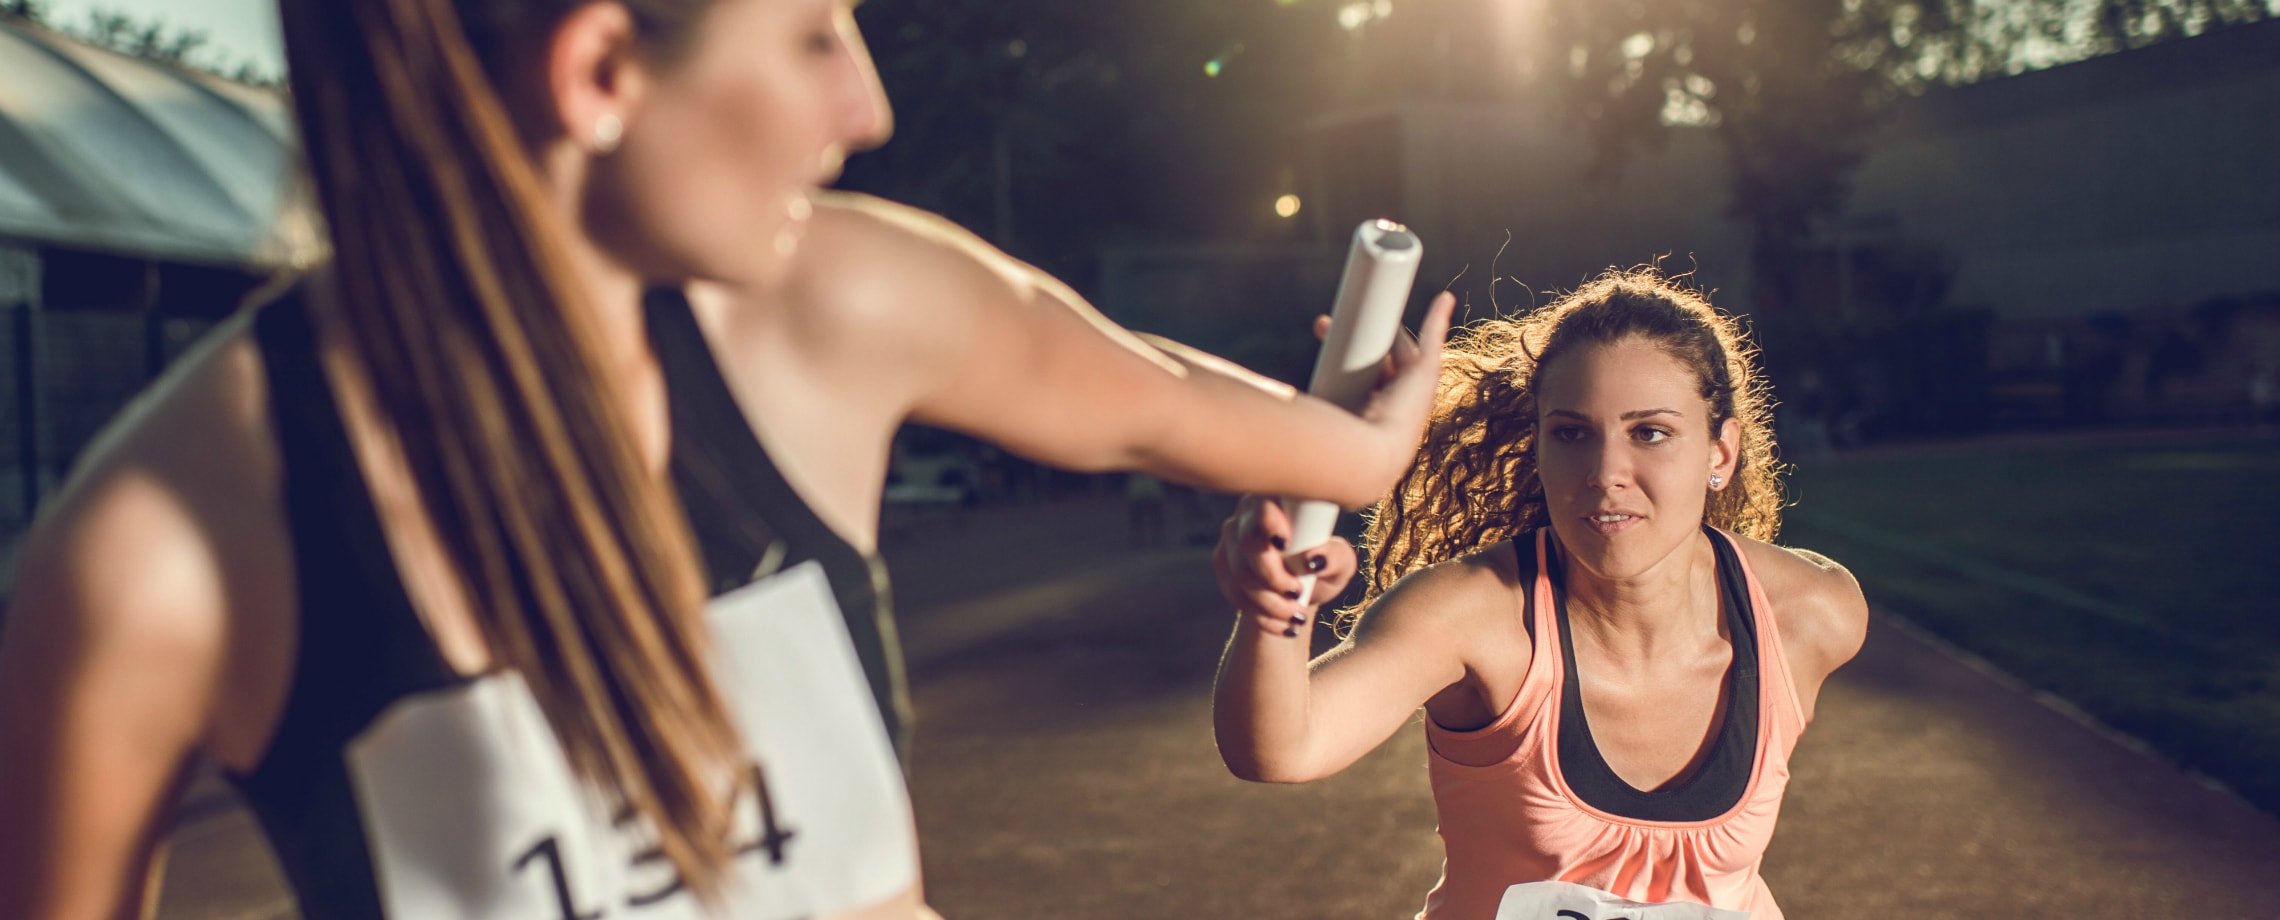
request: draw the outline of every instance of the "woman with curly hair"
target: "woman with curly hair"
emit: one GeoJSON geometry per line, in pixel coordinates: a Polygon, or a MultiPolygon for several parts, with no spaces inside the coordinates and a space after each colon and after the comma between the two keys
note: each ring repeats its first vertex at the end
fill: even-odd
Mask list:
{"type": "Polygon", "coordinates": [[[1214,562],[1224,594],[1242,610],[1221,666],[1214,716],[1223,759],[1237,776],[1258,782],[1305,783],[1338,773],[1387,738],[1422,704],[1446,867],[1420,918],[1599,916],[1598,906],[1638,902],[1624,917],[1781,917],[1758,872],[1788,778],[1787,760],[1827,676],[1856,653],[1865,637],[1866,603],[1850,573],[1822,555],[1776,546],[1781,498],[1767,396],[1743,331],[1702,297],[1650,269],[1608,274],[1533,314],[1474,325],[1445,352],[1441,390],[1417,464],[1377,506],[1364,540],[1371,553],[1366,595],[1339,647],[1308,663],[1311,605],[1340,594],[1356,567],[1353,548],[1340,539],[1285,561],[1289,522],[1277,502],[1251,497],[1226,524],[1214,562]],[[1319,573],[1311,597],[1299,597],[1305,571],[1319,573]]]}

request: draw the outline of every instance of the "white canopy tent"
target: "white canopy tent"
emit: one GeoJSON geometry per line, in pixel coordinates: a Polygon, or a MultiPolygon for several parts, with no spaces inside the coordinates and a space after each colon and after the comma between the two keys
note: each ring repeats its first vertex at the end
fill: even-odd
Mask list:
{"type": "Polygon", "coordinates": [[[319,250],[311,210],[300,196],[290,109],[285,95],[87,45],[16,17],[0,16],[0,307],[9,307],[0,358],[13,366],[0,375],[0,407],[13,415],[13,448],[0,473],[0,527],[28,520],[42,493],[71,456],[175,352],[175,333],[228,313],[262,277],[280,268],[304,263],[319,250]]]}
{"type": "Polygon", "coordinates": [[[308,224],[292,192],[293,135],[283,95],[90,46],[16,19],[0,18],[0,240],[107,252],[162,261],[268,268],[293,262],[309,250],[308,224]]]}

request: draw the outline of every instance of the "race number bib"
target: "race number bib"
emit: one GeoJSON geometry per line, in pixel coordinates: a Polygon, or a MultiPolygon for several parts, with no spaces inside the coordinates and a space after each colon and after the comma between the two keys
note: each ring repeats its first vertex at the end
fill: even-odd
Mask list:
{"type": "Polygon", "coordinates": [[[1603,891],[1568,882],[1543,881],[1510,886],[1505,892],[1494,920],[1749,920],[1748,914],[1689,902],[1644,903],[1628,900],[1603,891]]]}
{"type": "MultiPolygon", "coordinates": [[[[655,836],[575,779],[537,704],[518,674],[504,673],[398,703],[348,749],[348,761],[385,913],[399,920],[694,920],[707,916],[655,845],[655,836]]],[[[916,836],[901,771],[821,566],[809,562],[716,599],[707,606],[715,652],[715,676],[754,764],[739,777],[732,842],[737,856],[723,916],[737,920],[794,920],[873,904],[914,884],[916,836]]]]}

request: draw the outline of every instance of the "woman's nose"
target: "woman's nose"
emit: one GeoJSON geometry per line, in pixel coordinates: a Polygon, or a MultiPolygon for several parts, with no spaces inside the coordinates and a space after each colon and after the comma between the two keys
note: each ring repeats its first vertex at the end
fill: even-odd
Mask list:
{"type": "Polygon", "coordinates": [[[871,149],[882,144],[891,136],[893,129],[892,110],[875,67],[851,14],[843,13],[841,19],[842,43],[852,61],[854,78],[846,89],[840,112],[840,135],[842,143],[849,152],[871,149]]]}
{"type": "Polygon", "coordinates": [[[1631,465],[1623,444],[1615,439],[1601,439],[1599,447],[1592,451],[1586,472],[1586,483],[1593,488],[1605,490],[1627,486],[1630,481],[1631,465]]]}

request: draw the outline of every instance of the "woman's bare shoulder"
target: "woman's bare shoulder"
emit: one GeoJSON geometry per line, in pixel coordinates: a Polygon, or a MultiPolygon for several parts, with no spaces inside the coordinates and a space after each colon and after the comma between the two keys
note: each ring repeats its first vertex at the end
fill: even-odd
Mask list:
{"type": "Polygon", "coordinates": [[[1034,272],[964,228],[934,213],[861,194],[837,192],[816,195],[813,213],[792,263],[790,282],[795,288],[811,289],[820,285],[831,291],[861,291],[875,288],[892,289],[987,282],[1016,283],[1034,272]]]}
{"type": "Polygon", "coordinates": [[[96,660],[167,661],[169,674],[198,673],[220,680],[220,662],[237,657],[233,637],[277,625],[273,620],[290,614],[290,550],[278,494],[279,463],[269,420],[267,380],[247,315],[225,322],[128,406],[92,442],[61,490],[48,501],[20,550],[7,623],[8,631],[64,638],[74,647],[55,650],[96,660]]]}
{"type": "Polygon", "coordinates": [[[930,392],[948,379],[964,379],[976,360],[996,360],[1011,366],[1026,366],[1037,348],[1053,341],[1039,334],[1083,299],[1054,278],[1006,254],[969,231],[934,213],[858,194],[830,193],[816,196],[813,215],[783,281],[772,298],[753,298],[776,308],[767,333],[798,342],[801,356],[816,359],[818,367],[861,374],[863,387],[887,385],[880,375],[897,375],[909,390],[930,392]]]}
{"type": "Polygon", "coordinates": [[[1507,618],[1522,600],[1518,561],[1510,541],[1501,541],[1414,571],[1397,580],[1361,618],[1356,631],[1369,627],[1371,619],[1396,620],[1428,622],[1470,632],[1485,624],[1507,618]]]}
{"type": "Polygon", "coordinates": [[[108,463],[131,461],[164,464],[178,456],[166,451],[150,454],[143,452],[154,438],[182,431],[205,431],[214,436],[195,455],[223,451],[244,455],[274,452],[255,449],[254,440],[267,441],[269,428],[268,383],[265,364],[252,328],[258,311],[249,309],[223,320],[170,365],[164,374],[129,402],[92,442],[80,469],[92,471],[108,463]]]}
{"type": "Polygon", "coordinates": [[[266,499],[274,490],[279,465],[269,418],[268,383],[262,358],[251,333],[251,314],[242,314],[217,327],[146,390],[134,398],[90,442],[61,489],[42,512],[41,527],[77,531],[87,513],[119,500],[120,493],[153,487],[165,493],[171,503],[198,520],[201,530],[227,530],[247,501],[266,499]]]}
{"type": "Polygon", "coordinates": [[[1785,641],[1793,645],[1801,644],[1831,671],[1857,653],[1865,638],[1869,612],[1863,589],[1849,570],[1829,557],[1809,549],[1781,546],[1743,536],[1736,536],[1771,605],[1785,641]]]}
{"type": "Polygon", "coordinates": [[[859,297],[900,307],[899,319],[907,321],[913,312],[943,313],[1042,295],[1057,297],[1074,296],[1050,276],[998,249],[977,235],[938,214],[852,192],[818,195],[809,228],[794,259],[789,286],[812,297],[821,291],[835,299],[859,297]]]}
{"type": "Polygon", "coordinates": [[[960,249],[992,249],[980,237],[946,218],[926,210],[859,193],[831,191],[814,194],[809,238],[821,238],[829,253],[836,253],[839,246],[854,245],[960,249]]]}
{"type": "Polygon", "coordinates": [[[95,440],[62,490],[46,504],[23,546],[0,635],[0,701],[0,773],[1,850],[33,853],[31,886],[0,869],[0,902],[43,897],[40,851],[65,854],[90,901],[104,901],[115,886],[127,889],[147,850],[149,829],[179,793],[183,765],[200,749],[241,770],[256,761],[285,694],[294,631],[286,592],[291,578],[274,496],[278,472],[266,419],[267,384],[243,319],[222,326],[133,403],[95,440]]]}
{"type": "Polygon", "coordinates": [[[882,368],[919,366],[972,333],[974,308],[1021,289],[1033,272],[946,219],[917,209],[858,194],[830,193],[816,195],[814,210],[780,284],[731,296],[738,320],[730,325],[745,335],[775,340],[780,345],[796,345],[798,354],[823,358],[823,366],[855,365],[877,374],[882,368]]]}

